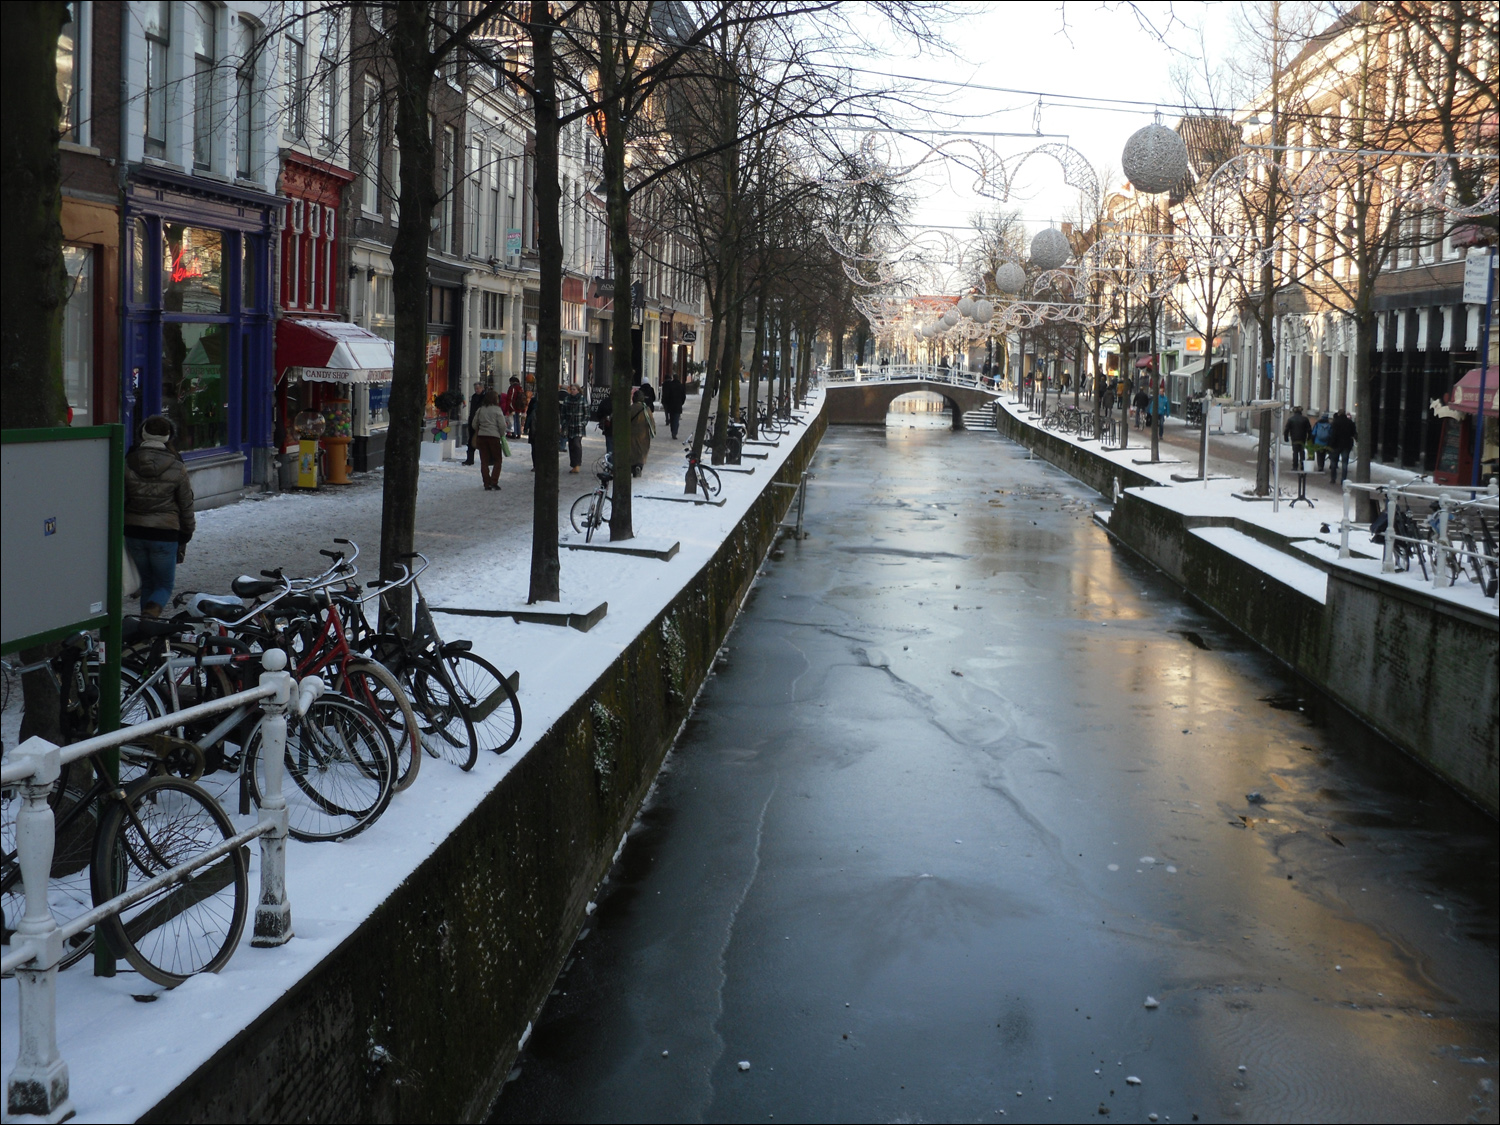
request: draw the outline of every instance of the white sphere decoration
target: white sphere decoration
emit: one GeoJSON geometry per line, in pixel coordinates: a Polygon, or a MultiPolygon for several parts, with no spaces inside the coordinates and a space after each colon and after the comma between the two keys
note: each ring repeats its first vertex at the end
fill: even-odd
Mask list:
{"type": "Polygon", "coordinates": [[[941,321],[948,329],[956,326],[961,318],[961,312],[955,307],[951,307],[942,314],[941,321]]]}
{"type": "Polygon", "coordinates": [[[1007,262],[998,268],[995,274],[996,287],[1001,293],[1016,293],[1024,287],[1026,278],[1023,268],[1015,262],[1007,262]]]}
{"type": "Polygon", "coordinates": [[[988,324],[994,314],[994,304],[988,300],[982,298],[974,302],[973,320],[981,324],[988,324]]]}
{"type": "Polygon", "coordinates": [[[1157,194],[1169,191],[1184,180],[1188,171],[1188,154],[1184,140],[1176,131],[1160,124],[1151,124],[1136,131],[1127,141],[1122,154],[1122,168],[1126,177],[1136,190],[1149,194],[1157,194]]]}
{"type": "Polygon", "coordinates": [[[1067,261],[1071,254],[1071,248],[1066,237],[1061,230],[1055,227],[1049,227],[1038,232],[1033,238],[1030,249],[1032,266],[1041,271],[1047,271],[1059,268],[1067,261]]]}
{"type": "Polygon", "coordinates": [[[962,316],[971,318],[974,316],[975,304],[975,300],[972,294],[965,293],[959,300],[956,307],[958,311],[962,316]]]}

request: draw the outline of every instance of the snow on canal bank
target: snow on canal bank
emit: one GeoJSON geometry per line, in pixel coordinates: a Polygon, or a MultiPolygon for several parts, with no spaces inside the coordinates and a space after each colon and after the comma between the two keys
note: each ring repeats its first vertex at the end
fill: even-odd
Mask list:
{"type": "MultiPolygon", "coordinates": [[[[288,843],[287,876],[295,939],[279,949],[251,949],[249,922],[238,951],[221,973],[198,976],[167,992],[124,969],[114,978],[92,977],[88,961],[58,975],[58,1039],[79,1121],[136,1120],[292,988],[361,924],[480,803],[530,748],[708,562],[791,453],[806,430],[806,423],[793,427],[777,446],[757,447],[768,459],[744,462],[751,474],[723,474],[723,507],[647,500],[644,495],[682,496],[683,464],[663,426],[644,476],[635,482],[634,524],[638,538],[677,540],[681,550],[670,562],[601,552],[561,551],[563,604],[579,606],[608,602],[608,613],[590,632],[500,618],[439,616],[444,636],[472,638],[474,650],[505,670],[519,670],[524,727],[517,746],[502,756],[483,754],[471,774],[428,758],[413,789],[397,796],[379,822],[355,839],[333,844],[288,843]]],[[[466,517],[491,501],[477,486],[477,469],[424,465],[422,493],[440,497],[446,513],[418,513],[418,546],[434,558],[422,586],[432,604],[490,608],[525,604],[529,571],[530,513],[490,536],[474,533],[483,516],[466,517]],[[454,547],[441,553],[433,544],[446,540],[454,547]],[[457,522],[440,532],[441,517],[457,522]]],[[[236,551],[220,563],[229,572],[286,562],[289,573],[309,573],[322,564],[291,562],[372,519],[378,530],[379,490],[367,488],[368,495],[328,492],[247,502],[203,514],[197,544],[232,544],[236,551]]],[[[4,1074],[11,1073],[19,1043],[17,986],[12,978],[0,988],[4,1074]]],[[[561,477],[563,525],[573,497],[594,483],[586,472],[561,477]]],[[[197,576],[190,572],[178,587],[216,589],[211,562],[199,554],[197,576]]],[[[367,576],[374,571],[375,533],[352,535],[364,541],[367,576]]],[[[251,916],[258,891],[258,853],[251,848],[251,916]]],[[[505,488],[529,492],[530,476],[505,477],[505,488]]],[[[820,391],[806,414],[811,418],[822,406],[820,391]]],[[[232,818],[240,828],[252,826],[253,816],[232,818]]]]}

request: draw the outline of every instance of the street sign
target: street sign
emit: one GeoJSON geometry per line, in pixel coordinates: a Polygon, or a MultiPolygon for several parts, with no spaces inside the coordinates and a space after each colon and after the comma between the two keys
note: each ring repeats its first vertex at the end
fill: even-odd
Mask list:
{"type": "Polygon", "coordinates": [[[1465,304],[1486,305],[1488,293],[1488,274],[1494,270],[1496,261],[1495,250],[1490,247],[1470,247],[1465,262],[1463,293],[1462,299],[1465,304]]]}
{"type": "Polygon", "coordinates": [[[117,584],[122,549],[117,532],[111,537],[114,461],[121,436],[102,426],[7,432],[0,454],[0,473],[5,481],[0,522],[0,647],[9,650],[26,641],[55,636],[75,628],[99,628],[109,611],[111,574],[117,584]]]}

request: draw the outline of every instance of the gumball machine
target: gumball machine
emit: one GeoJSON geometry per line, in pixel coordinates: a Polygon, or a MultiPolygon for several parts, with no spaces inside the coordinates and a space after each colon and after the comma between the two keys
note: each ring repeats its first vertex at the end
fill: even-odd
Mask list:
{"type": "Polygon", "coordinates": [[[351,483],[348,473],[347,451],[352,439],[352,412],[350,399],[334,399],[324,403],[323,414],[326,424],[322,443],[327,452],[327,483],[334,485],[347,485],[351,483]]]}
{"type": "Polygon", "coordinates": [[[315,489],[319,487],[318,458],[319,440],[325,432],[326,422],[323,413],[313,410],[304,410],[295,415],[293,426],[299,436],[299,447],[297,473],[297,484],[299,488],[315,489]]]}

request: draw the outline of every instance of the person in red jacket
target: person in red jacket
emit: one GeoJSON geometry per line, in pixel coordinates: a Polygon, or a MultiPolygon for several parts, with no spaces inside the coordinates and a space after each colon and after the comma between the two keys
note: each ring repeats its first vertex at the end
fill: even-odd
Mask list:
{"type": "Polygon", "coordinates": [[[509,436],[518,438],[521,434],[521,424],[527,408],[526,396],[518,377],[512,376],[509,381],[509,386],[503,397],[501,405],[509,420],[509,436]]]}

